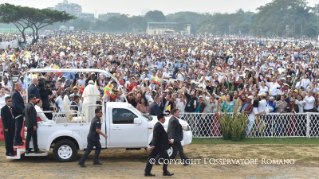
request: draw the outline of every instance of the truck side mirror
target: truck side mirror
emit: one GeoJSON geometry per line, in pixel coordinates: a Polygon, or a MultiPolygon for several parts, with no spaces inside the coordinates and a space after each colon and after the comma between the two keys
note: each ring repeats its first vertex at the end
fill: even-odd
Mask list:
{"type": "Polygon", "coordinates": [[[134,118],[134,124],[138,124],[142,123],[141,119],[137,118],[134,118]]]}

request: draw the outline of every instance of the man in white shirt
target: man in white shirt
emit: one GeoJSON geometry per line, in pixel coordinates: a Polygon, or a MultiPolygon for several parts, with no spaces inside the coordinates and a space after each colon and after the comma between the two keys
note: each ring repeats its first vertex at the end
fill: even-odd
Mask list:
{"type": "MultiPolygon", "coordinates": [[[[4,105],[5,107],[6,102],[5,104],[5,97],[10,96],[6,94],[5,93],[5,89],[3,88],[1,88],[0,93],[1,91],[0,98],[0,110],[4,105]]],[[[0,112],[1,114],[1,110],[0,112]]]]}
{"type": "Polygon", "coordinates": [[[269,90],[269,96],[274,96],[275,98],[278,94],[278,91],[280,91],[276,88],[280,88],[280,86],[277,82],[276,78],[274,76],[272,79],[272,82],[267,82],[265,79],[265,84],[268,86],[269,90]]]}
{"type": "Polygon", "coordinates": [[[80,86],[85,86],[86,85],[85,80],[86,82],[86,77],[85,79],[83,74],[80,74],[80,77],[77,81],[77,85],[80,86]]]}
{"type": "Polygon", "coordinates": [[[261,99],[259,102],[258,109],[258,113],[260,113],[265,112],[267,103],[266,98],[266,96],[267,94],[263,92],[259,94],[259,95],[261,99]]]}
{"type": "Polygon", "coordinates": [[[12,90],[12,87],[8,80],[8,77],[4,76],[3,79],[2,83],[2,87],[4,87],[5,91],[6,94],[10,94],[12,90]]]}
{"type": "Polygon", "coordinates": [[[304,112],[312,112],[312,111],[314,107],[315,98],[313,96],[312,90],[308,90],[307,96],[305,97],[303,101],[305,105],[304,108],[304,112]]]}

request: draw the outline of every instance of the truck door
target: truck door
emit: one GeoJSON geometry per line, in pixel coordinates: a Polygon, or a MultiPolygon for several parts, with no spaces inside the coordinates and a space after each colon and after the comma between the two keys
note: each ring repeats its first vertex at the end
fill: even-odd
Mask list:
{"type": "Polygon", "coordinates": [[[112,116],[111,114],[109,133],[110,131],[109,142],[110,142],[108,146],[113,148],[118,147],[132,148],[139,147],[145,147],[147,144],[147,121],[143,119],[140,120],[143,121],[139,124],[134,124],[134,118],[138,118],[138,116],[131,111],[127,109],[115,108],[111,109],[112,111],[112,116]]]}

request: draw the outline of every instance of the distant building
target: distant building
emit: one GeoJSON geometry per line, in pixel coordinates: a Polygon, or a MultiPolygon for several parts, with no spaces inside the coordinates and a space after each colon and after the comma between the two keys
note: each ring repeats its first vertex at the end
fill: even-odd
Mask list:
{"type": "Polygon", "coordinates": [[[62,3],[58,3],[55,7],[49,7],[48,9],[61,11],[65,11],[65,12],[75,16],[79,17],[82,12],[82,7],[78,4],[72,3],[68,3],[68,0],[63,0],[63,2],[62,3]]]}
{"type": "Polygon", "coordinates": [[[91,20],[95,20],[95,17],[93,13],[82,13],[77,17],[86,19],[91,20]]]}
{"type": "Polygon", "coordinates": [[[148,22],[146,33],[150,35],[168,34],[190,34],[191,32],[191,25],[189,24],[182,24],[174,22],[148,22]]]}
{"type": "Polygon", "coordinates": [[[105,20],[113,16],[119,16],[122,14],[118,13],[107,13],[105,14],[99,14],[98,17],[99,20],[105,20]]]}

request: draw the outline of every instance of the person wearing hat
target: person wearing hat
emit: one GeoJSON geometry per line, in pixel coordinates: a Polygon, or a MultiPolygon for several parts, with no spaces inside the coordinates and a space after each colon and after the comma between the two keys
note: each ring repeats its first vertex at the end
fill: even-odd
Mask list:
{"type": "Polygon", "coordinates": [[[266,110],[267,103],[266,99],[267,95],[265,92],[263,92],[259,94],[260,100],[258,106],[258,115],[264,113],[266,110]]]}
{"type": "Polygon", "coordinates": [[[292,86],[293,83],[292,78],[290,75],[287,75],[287,78],[286,83],[290,86],[292,86]]]}
{"type": "Polygon", "coordinates": [[[95,83],[99,86],[100,86],[99,81],[99,79],[98,81],[96,75],[93,71],[90,76],[85,80],[86,84],[90,83],[88,82],[92,80],[93,82],[94,85],[95,83]]]}
{"type": "Polygon", "coordinates": [[[36,100],[35,106],[34,106],[37,113],[38,121],[37,119],[38,123],[40,121],[48,122],[49,120],[43,112],[42,108],[41,110],[42,104],[42,99],[41,101],[38,97],[36,100]]]}
{"type": "Polygon", "coordinates": [[[99,100],[100,92],[97,87],[92,80],[89,80],[88,83],[89,83],[85,88],[82,95],[83,99],[82,110],[83,111],[85,116],[85,120],[87,121],[91,120],[94,116],[94,113],[95,107],[90,107],[89,109],[88,105],[95,105],[97,100],[99,100]]]}

